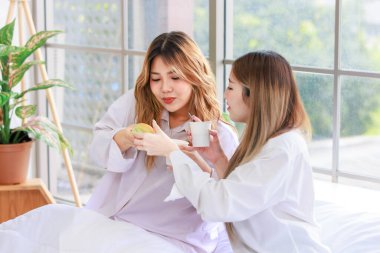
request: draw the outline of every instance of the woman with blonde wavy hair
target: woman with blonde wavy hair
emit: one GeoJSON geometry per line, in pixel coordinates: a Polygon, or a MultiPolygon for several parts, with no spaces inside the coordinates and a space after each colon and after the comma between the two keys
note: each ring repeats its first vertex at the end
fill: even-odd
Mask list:
{"type": "MultiPolygon", "coordinates": [[[[220,171],[224,171],[224,177],[220,180],[210,179],[206,172],[207,168],[201,168],[184,154],[166,135],[157,124],[153,124],[156,134],[136,134],[135,144],[139,150],[146,150],[149,154],[171,156],[175,181],[174,188],[192,203],[205,221],[225,221],[234,252],[269,252],[273,253],[308,252],[322,253],[330,251],[320,241],[318,228],[314,219],[313,206],[314,202],[312,173],[306,141],[310,134],[310,123],[299,94],[291,68],[285,58],[273,51],[257,51],[241,56],[233,64],[225,97],[231,120],[246,124],[239,146],[230,160],[222,150],[218,130],[211,130],[212,143],[208,152],[219,158],[214,167],[220,171]]],[[[187,152],[194,151],[194,148],[185,148],[187,152]]]]}
{"type": "MultiPolygon", "coordinates": [[[[97,211],[115,220],[128,222],[136,225],[161,237],[177,246],[180,252],[232,252],[226,231],[223,223],[203,221],[189,201],[184,199],[173,201],[164,201],[170,192],[174,179],[172,171],[167,169],[165,157],[148,156],[146,152],[137,150],[133,142],[134,138],[131,130],[139,123],[151,124],[154,119],[169,137],[175,139],[187,140],[188,125],[191,120],[190,115],[196,115],[202,120],[212,121],[212,128],[221,133],[221,141],[224,151],[228,157],[232,155],[238,144],[237,136],[230,126],[220,120],[221,114],[216,96],[216,84],[208,63],[195,42],[183,32],[162,33],[152,41],[146,53],[141,72],[136,81],[135,88],[127,92],[112,104],[101,120],[95,124],[93,141],[90,146],[90,153],[96,162],[107,169],[106,173],[99,183],[86,207],[97,211]]],[[[204,157],[210,165],[215,162],[215,157],[209,156],[207,152],[200,152],[194,157],[204,157]]]]}

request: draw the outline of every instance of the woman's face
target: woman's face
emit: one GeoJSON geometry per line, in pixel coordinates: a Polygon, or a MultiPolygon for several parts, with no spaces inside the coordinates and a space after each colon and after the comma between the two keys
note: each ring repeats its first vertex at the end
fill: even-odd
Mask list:
{"type": "Polygon", "coordinates": [[[248,122],[249,112],[249,108],[247,104],[243,101],[243,85],[239,82],[231,71],[227,88],[224,94],[225,100],[226,98],[227,107],[230,117],[233,121],[238,122],[246,123],[248,122]]]}
{"type": "Polygon", "coordinates": [[[178,75],[174,73],[171,67],[165,64],[160,56],[156,56],[152,62],[150,76],[150,87],[153,93],[156,98],[162,105],[166,110],[172,113],[175,112],[182,112],[187,115],[188,113],[189,103],[192,93],[192,88],[191,84],[182,79],[180,79],[178,75]]]}

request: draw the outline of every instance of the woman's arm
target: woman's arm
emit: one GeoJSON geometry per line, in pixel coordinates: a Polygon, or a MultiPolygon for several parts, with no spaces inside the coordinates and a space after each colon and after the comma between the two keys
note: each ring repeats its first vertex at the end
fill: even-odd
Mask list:
{"type": "Polygon", "coordinates": [[[95,124],[93,140],[90,145],[89,152],[92,159],[99,165],[116,172],[125,170],[126,166],[128,164],[127,157],[133,159],[136,155],[136,150],[125,140],[125,131],[129,131],[126,127],[134,123],[135,111],[135,101],[132,89],[114,102],[109,108],[104,116],[95,124]],[[124,135],[120,134],[124,132],[124,135]]]}
{"type": "Polygon", "coordinates": [[[239,144],[237,133],[233,130],[231,126],[221,121],[219,121],[217,127],[217,133],[220,145],[223,151],[223,155],[220,155],[214,162],[214,167],[217,174],[218,178],[223,178],[228,165],[228,162],[234,153],[236,149],[239,144]]]}
{"type": "Polygon", "coordinates": [[[126,152],[128,149],[134,146],[133,142],[134,138],[132,133],[131,132],[132,129],[134,125],[132,124],[127,127],[120,130],[113,136],[113,140],[115,141],[119,148],[122,153],[126,152]]]}
{"type": "MultiPolygon", "coordinates": [[[[199,166],[203,171],[210,173],[210,170],[215,172],[211,174],[213,178],[223,178],[228,165],[228,161],[232,156],[236,149],[238,145],[238,137],[236,131],[229,125],[221,121],[218,121],[217,128],[216,130],[210,130],[210,143],[209,147],[195,147],[187,148],[186,151],[191,151],[195,150],[201,155],[203,163],[202,165],[197,161],[200,159],[195,159],[191,154],[187,153],[199,166]],[[213,170],[211,168],[211,167],[215,169],[213,170]],[[205,164],[208,166],[203,165],[205,164]]],[[[200,119],[192,115],[193,120],[200,121],[200,119]]],[[[191,139],[191,134],[189,134],[189,139],[191,139]]]]}
{"type": "Polygon", "coordinates": [[[203,219],[210,221],[216,221],[231,222],[244,220],[284,199],[286,195],[286,182],[291,175],[290,159],[288,154],[284,149],[277,148],[272,150],[267,154],[261,156],[235,169],[226,179],[222,179],[218,181],[212,179],[205,173],[199,170],[194,162],[181,152],[177,151],[171,153],[171,157],[176,184],[180,192],[191,202],[203,219]]]}
{"type": "Polygon", "coordinates": [[[223,178],[227,169],[228,164],[229,160],[225,154],[224,156],[222,156],[215,162],[214,167],[217,174],[218,178],[223,178]]]}
{"type": "Polygon", "coordinates": [[[181,147],[182,152],[192,159],[199,167],[201,170],[211,175],[212,177],[213,170],[200,154],[191,147],[181,147]]]}

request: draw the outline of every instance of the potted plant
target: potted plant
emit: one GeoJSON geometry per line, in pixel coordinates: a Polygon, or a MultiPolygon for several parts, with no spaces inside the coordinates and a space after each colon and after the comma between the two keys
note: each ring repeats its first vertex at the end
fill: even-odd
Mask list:
{"type": "Polygon", "coordinates": [[[36,112],[36,105],[22,105],[23,101],[27,101],[24,96],[30,92],[55,87],[72,87],[63,80],[55,79],[47,80],[21,92],[18,86],[24,75],[32,66],[45,63],[41,61],[25,61],[29,56],[46,43],[47,39],[61,32],[59,31],[43,31],[31,36],[24,46],[16,46],[12,44],[15,21],[15,20],[0,29],[0,69],[1,73],[0,86],[0,184],[13,184],[25,181],[29,164],[29,155],[33,140],[42,140],[50,146],[60,149],[67,148],[71,151],[71,147],[67,140],[52,122],[47,118],[40,116],[35,116],[36,112]],[[15,127],[14,120],[15,116],[21,119],[20,123],[15,127]]]}

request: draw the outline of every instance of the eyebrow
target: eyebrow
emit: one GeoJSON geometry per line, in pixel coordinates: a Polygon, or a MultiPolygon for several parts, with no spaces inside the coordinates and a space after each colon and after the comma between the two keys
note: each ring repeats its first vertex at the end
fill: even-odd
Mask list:
{"type": "MultiPolygon", "coordinates": [[[[169,71],[169,72],[166,73],[168,74],[177,74],[177,73],[173,71],[169,71]]],[[[153,74],[160,75],[160,73],[151,71],[150,73],[153,74]]]]}
{"type": "Polygon", "coordinates": [[[229,77],[228,80],[230,83],[234,83],[229,77]]]}

